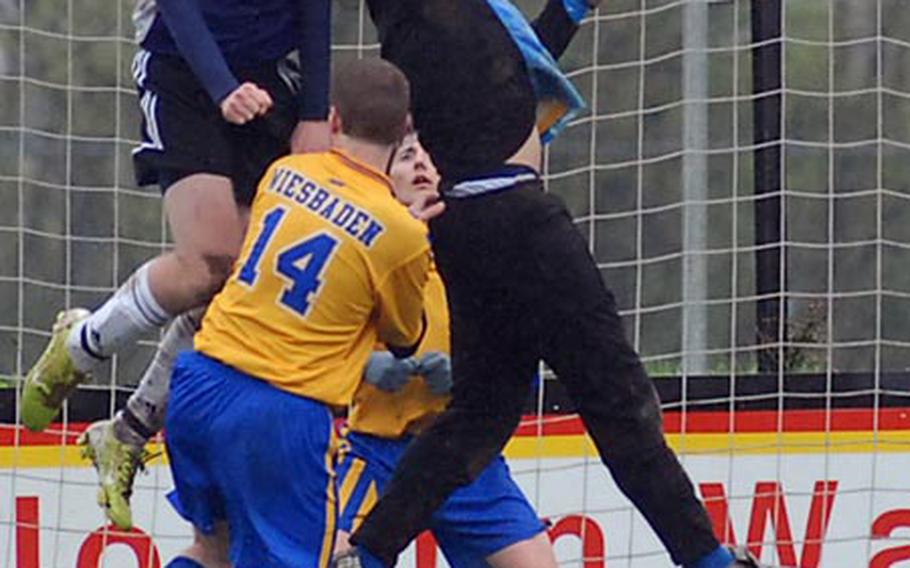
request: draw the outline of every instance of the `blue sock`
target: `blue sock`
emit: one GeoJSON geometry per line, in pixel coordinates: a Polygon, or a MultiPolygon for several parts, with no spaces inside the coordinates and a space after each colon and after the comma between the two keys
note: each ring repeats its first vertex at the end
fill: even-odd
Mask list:
{"type": "Polygon", "coordinates": [[[720,545],[717,549],[692,564],[685,565],[685,568],[728,568],[734,562],[735,558],[727,548],[720,545]]]}
{"type": "Polygon", "coordinates": [[[164,568],[204,568],[204,566],[193,560],[184,556],[180,556],[175,558],[169,563],[164,568]]]}
{"type": "Polygon", "coordinates": [[[385,564],[362,546],[357,546],[358,553],[360,558],[362,567],[365,568],[386,568],[385,564]]]}

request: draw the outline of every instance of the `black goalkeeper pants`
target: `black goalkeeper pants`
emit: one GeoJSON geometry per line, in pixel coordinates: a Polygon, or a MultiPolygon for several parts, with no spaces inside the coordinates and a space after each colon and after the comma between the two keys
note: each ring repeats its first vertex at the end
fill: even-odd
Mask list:
{"type": "Polygon", "coordinates": [[[653,386],[625,335],[612,294],[607,290],[586,245],[560,198],[542,192],[539,180],[512,189],[478,197],[447,200],[447,212],[431,224],[436,261],[447,287],[451,316],[454,391],[450,407],[410,446],[380,501],[352,539],[391,565],[400,553],[429,523],[433,511],[456,489],[471,482],[503,448],[519,422],[539,361],[543,359],[566,387],[603,460],[621,489],[644,515],[677,563],[690,563],[715,550],[718,545],[705,509],[696,497],[691,482],[663,437],[659,402],[653,386]]]}

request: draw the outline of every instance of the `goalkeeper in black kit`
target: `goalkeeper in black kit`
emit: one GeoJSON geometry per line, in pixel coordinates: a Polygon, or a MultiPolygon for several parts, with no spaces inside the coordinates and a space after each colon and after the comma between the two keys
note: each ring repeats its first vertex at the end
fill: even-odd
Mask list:
{"type": "Polygon", "coordinates": [[[440,172],[445,212],[430,223],[436,262],[447,287],[450,307],[454,389],[451,405],[408,449],[384,494],[351,539],[356,548],[336,560],[337,567],[394,567],[398,554],[430,523],[431,515],[455,489],[468,484],[500,453],[519,421],[540,360],[547,362],[567,389],[603,460],[623,492],[646,518],[676,563],[688,568],[723,568],[757,565],[754,560],[720,545],[690,480],[664,439],[658,398],[637,354],[625,337],[616,304],[561,199],[543,192],[540,176],[541,148],[573,107],[573,89],[552,60],[564,51],[583,16],[600,0],[549,0],[539,18],[529,25],[507,0],[366,0],[378,30],[383,56],[401,68],[411,81],[414,125],[440,172]]]}

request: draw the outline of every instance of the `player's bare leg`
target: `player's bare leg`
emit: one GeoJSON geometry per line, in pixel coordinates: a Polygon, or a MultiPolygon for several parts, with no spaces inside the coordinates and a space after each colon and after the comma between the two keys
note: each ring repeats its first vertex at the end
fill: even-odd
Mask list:
{"type": "Polygon", "coordinates": [[[515,543],[487,557],[486,561],[493,568],[557,568],[557,561],[550,540],[546,532],[542,532],[529,539],[515,543]]]}
{"type": "MultiPolygon", "coordinates": [[[[144,449],[146,444],[164,425],[171,375],[175,359],[180,352],[191,349],[193,336],[198,328],[206,306],[202,306],[183,313],[172,322],[158,346],[158,350],[145,372],[136,390],[130,397],[125,408],[117,412],[113,419],[97,422],[90,427],[99,433],[94,436],[85,436],[79,441],[85,446],[84,455],[92,460],[99,477],[99,503],[112,523],[125,530],[132,526],[130,500],[134,478],[144,459],[149,455],[144,449]]],[[[245,231],[249,210],[242,206],[239,210],[241,228],[245,231]]]]}
{"type": "Polygon", "coordinates": [[[339,529],[336,533],[336,537],[333,552],[333,557],[335,557],[346,552],[353,547],[349,541],[350,533],[339,529]]]}
{"type": "Polygon", "coordinates": [[[143,334],[161,327],[177,314],[205,304],[219,288],[229,273],[242,241],[244,229],[243,216],[235,202],[231,181],[225,177],[207,174],[195,174],[182,179],[171,186],[165,195],[165,206],[175,243],[175,249],[150,261],[138,269],[102,307],[90,314],[81,309],[65,310],[58,318],[50,343],[27,377],[21,406],[22,422],[32,430],[41,431],[53,420],[66,398],[78,384],[86,379],[94,368],[124,345],[131,343],[143,334]]]}
{"type": "Polygon", "coordinates": [[[165,207],[175,244],[174,250],[155,259],[149,275],[150,286],[162,308],[172,314],[177,314],[206,304],[221,287],[228,276],[243,240],[245,227],[243,210],[235,203],[232,183],[228,178],[210,174],[195,174],[177,182],[165,193],[165,207]]]}
{"type": "Polygon", "coordinates": [[[180,555],[167,564],[165,568],[231,568],[229,556],[229,536],[228,527],[225,522],[219,522],[211,535],[207,535],[194,528],[194,543],[182,551],[180,555]]]}

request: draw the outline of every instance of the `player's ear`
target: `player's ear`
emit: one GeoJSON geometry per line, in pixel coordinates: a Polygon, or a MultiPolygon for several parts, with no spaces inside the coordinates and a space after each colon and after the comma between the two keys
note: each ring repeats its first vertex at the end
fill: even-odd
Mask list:
{"type": "Polygon", "coordinates": [[[332,135],[338,135],[343,133],[341,117],[335,106],[331,106],[329,110],[329,116],[328,118],[330,126],[330,131],[332,135]]]}

